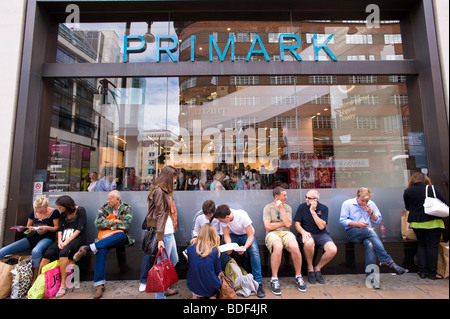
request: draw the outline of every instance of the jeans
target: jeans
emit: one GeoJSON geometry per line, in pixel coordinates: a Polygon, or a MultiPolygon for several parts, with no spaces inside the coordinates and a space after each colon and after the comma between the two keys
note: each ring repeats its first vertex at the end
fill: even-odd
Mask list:
{"type": "Polygon", "coordinates": [[[95,243],[90,245],[92,252],[96,254],[95,262],[94,279],[94,286],[97,286],[105,284],[106,262],[107,256],[109,249],[125,245],[127,241],[127,237],[124,233],[120,232],[112,235],[95,243]]]}
{"type": "Polygon", "coordinates": [[[391,262],[393,260],[391,256],[387,253],[382,242],[376,233],[373,229],[368,227],[364,228],[353,227],[346,230],[346,236],[348,241],[355,243],[363,243],[365,247],[365,265],[367,269],[367,266],[372,264],[376,265],[377,257],[380,262],[387,263],[391,262]]]}
{"type": "MultiPolygon", "coordinates": [[[[165,234],[164,237],[164,245],[167,252],[169,258],[172,262],[174,266],[175,267],[178,262],[179,258],[178,256],[175,238],[173,233],[169,234],[165,234]]],[[[165,293],[169,290],[168,288],[165,292],[161,293],[155,293],[155,299],[166,299],[165,293]]],[[[157,263],[161,262],[161,257],[159,257],[157,263]]],[[[166,256],[164,252],[162,254],[165,259],[167,257],[166,256]]]]}
{"type": "MultiPolygon", "coordinates": [[[[8,255],[20,253],[27,250],[31,248],[31,247],[26,237],[22,239],[17,241],[0,249],[0,260],[4,259],[8,255]]],[[[43,254],[48,247],[53,243],[53,240],[49,238],[42,238],[36,245],[32,250],[31,253],[32,264],[32,268],[39,268],[43,254]]]]}
{"type": "Polygon", "coordinates": [[[437,272],[438,250],[442,229],[438,228],[432,229],[425,229],[413,228],[415,234],[417,238],[417,250],[418,266],[419,272],[423,272],[427,273],[434,276],[437,272]]]}
{"type": "MultiPolygon", "coordinates": [[[[248,253],[250,257],[250,260],[252,272],[255,282],[262,283],[261,264],[260,256],[259,254],[259,250],[256,239],[255,238],[252,244],[247,250],[248,253]]],[[[237,235],[230,233],[231,242],[236,243],[240,246],[244,246],[247,240],[247,236],[246,234],[242,235],[237,235]]]]}

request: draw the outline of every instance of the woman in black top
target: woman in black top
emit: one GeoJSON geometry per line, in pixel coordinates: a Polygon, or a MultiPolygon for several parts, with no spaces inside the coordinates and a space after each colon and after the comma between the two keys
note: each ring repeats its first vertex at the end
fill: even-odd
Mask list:
{"type": "Polygon", "coordinates": [[[86,231],[85,233],[87,215],[84,208],[76,205],[73,199],[70,196],[64,195],[58,198],[55,203],[61,212],[60,223],[60,227],[57,234],[58,239],[45,251],[40,267],[40,269],[51,261],[59,258],[60,262],[61,276],[61,285],[56,297],[58,298],[64,296],[67,290],[66,283],[67,273],[66,271],[69,264],[69,255],[72,257],[86,241],[86,231]]]}
{"type": "Polygon", "coordinates": [[[31,249],[31,254],[33,274],[32,284],[35,281],[39,273],[39,266],[44,252],[53,242],[55,238],[55,233],[59,227],[59,220],[60,214],[58,210],[48,206],[49,204],[48,199],[44,196],[40,196],[33,202],[33,208],[28,217],[27,225],[23,228],[18,228],[17,231],[25,233],[26,237],[15,242],[0,249],[0,260],[8,255],[21,253],[27,250],[31,249]]]}
{"type": "MultiPolygon", "coordinates": [[[[408,221],[416,236],[418,241],[417,253],[419,273],[420,278],[424,278],[427,276],[431,279],[442,279],[442,275],[437,273],[438,248],[442,231],[445,227],[442,218],[425,214],[423,205],[426,197],[426,186],[429,185],[428,190],[428,196],[434,197],[431,187],[431,180],[424,174],[419,172],[415,172],[410,179],[408,187],[404,192],[403,196],[406,210],[409,211],[408,221]]],[[[443,195],[435,188],[436,197],[445,202],[443,195]]]]}

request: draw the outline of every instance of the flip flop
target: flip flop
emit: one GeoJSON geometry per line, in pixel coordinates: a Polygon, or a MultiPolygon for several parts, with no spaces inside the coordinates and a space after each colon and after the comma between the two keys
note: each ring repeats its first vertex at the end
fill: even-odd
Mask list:
{"type": "Polygon", "coordinates": [[[60,287],[55,297],[58,298],[59,298],[63,297],[66,293],[67,288],[61,287],[60,287]]]}

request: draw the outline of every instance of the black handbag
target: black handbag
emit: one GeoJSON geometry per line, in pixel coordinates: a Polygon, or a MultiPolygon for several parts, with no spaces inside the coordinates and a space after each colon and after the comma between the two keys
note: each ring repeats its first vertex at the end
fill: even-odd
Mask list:
{"type": "Polygon", "coordinates": [[[141,248],[144,253],[155,257],[158,252],[158,241],[156,228],[152,227],[147,227],[144,231],[144,233],[142,241],[141,248]]]}

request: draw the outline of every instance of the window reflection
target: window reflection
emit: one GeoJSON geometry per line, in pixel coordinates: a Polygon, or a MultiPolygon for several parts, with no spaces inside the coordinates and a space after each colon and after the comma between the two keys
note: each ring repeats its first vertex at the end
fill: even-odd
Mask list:
{"type": "Polygon", "coordinates": [[[405,186],[408,170],[414,168],[414,161],[408,160],[407,134],[410,130],[409,111],[405,79],[397,76],[259,76],[258,81],[236,82],[236,76],[199,76],[170,78],[62,79],[54,80],[53,118],[50,135],[48,166],[39,168],[47,171],[46,191],[87,191],[90,182],[89,173],[98,172],[99,180],[111,173],[107,182],[109,187],[124,190],[146,190],[166,163],[181,169],[178,190],[207,190],[219,183],[226,189],[256,189],[270,189],[281,184],[288,189],[372,186],[405,186]]]}
{"type": "MultiPolygon", "coordinates": [[[[307,76],[285,75],[261,75],[201,76],[193,74],[186,77],[55,79],[53,83],[53,101],[44,107],[51,116],[51,125],[43,136],[48,140],[48,154],[43,153],[37,162],[37,174],[43,176],[46,191],[53,193],[72,191],[93,191],[92,183],[97,181],[99,191],[110,189],[137,191],[147,190],[163,166],[169,163],[180,169],[177,190],[206,190],[215,188],[247,190],[268,189],[281,185],[287,189],[310,188],[340,188],[366,186],[406,186],[408,170],[416,168],[414,158],[409,158],[407,139],[410,127],[408,98],[405,75],[312,75],[307,76]]],[[[235,63],[266,63],[264,53],[254,53],[245,61],[253,41],[260,38],[271,60],[280,61],[280,34],[293,33],[302,40],[296,51],[305,60],[314,60],[313,37],[320,42],[334,34],[328,45],[339,60],[380,60],[403,59],[399,21],[384,21],[378,29],[368,29],[363,21],[297,21],[293,13],[293,21],[196,21],[109,23],[81,24],[81,29],[71,29],[60,23],[56,58],[58,63],[123,63],[125,35],[142,35],[148,44],[145,52],[129,55],[129,62],[155,62],[155,37],[169,35],[177,39],[178,45],[172,54],[181,62],[191,63],[192,51],[196,61],[208,61],[210,35],[223,54],[230,36],[234,39],[235,63]],[[194,49],[191,38],[195,34],[194,49]]],[[[162,52],[160,63],[171,62],[169,55],[162,52]]],[[[286,50],[285,61],[295,60],[294,56],[286,50]]],[[[325,52],[321,52],[318,59],[330,60],[325,52]]],[[[215,50],[212,63],[221,63],[215,50]]],[[[287,45],[296,41],[293,37],[285,39],[287,45]]],[[[231,55],[228,51],[223,60],[230,60],[231,55]]]]}
{"type": "MultiPolygon", "coordinates": [[[[296,53],[304,61],[315,61],[313,40],[316,35],[318,45],[322,44],[332,35],[331,39],[327,42],[327,46],[339,61],[403,60],[402,38],[399,21],[382,21],[379,28],[367,28],[365,21],[345,20],[334,21],[328,20],[296,20],[294,11],[292,21],[158,21],[119,23],[81,23],[79,29],[71,29],[64,24],[59,24],[57,63],[111,63],[136,62],[173,62],[173,57],[178,61],[209,61],[211,56],[212,61],[219,61],[222,54],[225,61],[231,60],[231,47],[225,50],[231,38],[235,50],[234,62],[249,60],[247,62],[266,61],[266,53],[270,61],[297,61],[296,53]],[[284,34],[294,35],[283,39],[284,46],[295,46],[297,41],[293,36],[299,37],[300,43],[294,52],[286,49],[282,57],[280,50],[280,36],[284,34]],[[263,52],[248,54],[253,42],[258,41],[255,51],[261,50],[259,40],[263,43],[264,48],[263,52]],[[131,36],[132,40],[128,41],[127,46],[128,53],[125,58],[125,36],[131,36]],[[141,53],[133,53],[133,49],[141,45],[145,46],[141,53]],[[160,50],[157,49],[159,36],[161,37],[160,50]],[[169,54],[164,48],[173,46],[169,54]],[[134,37],[142,37],[142,41],[134,37]]],[[[330,56],[323,50],[319,50],[318,61],[330,61],[330,56]]]]}

